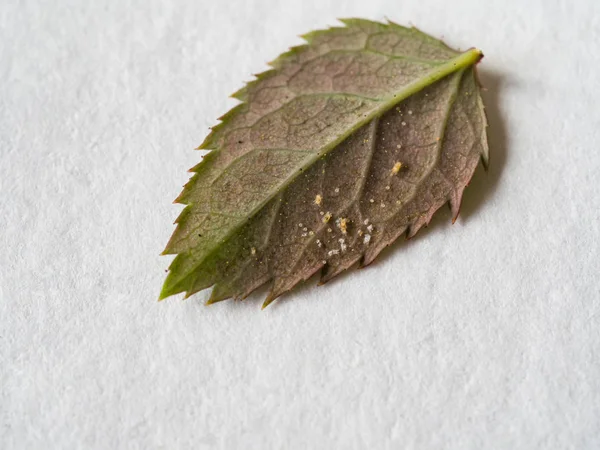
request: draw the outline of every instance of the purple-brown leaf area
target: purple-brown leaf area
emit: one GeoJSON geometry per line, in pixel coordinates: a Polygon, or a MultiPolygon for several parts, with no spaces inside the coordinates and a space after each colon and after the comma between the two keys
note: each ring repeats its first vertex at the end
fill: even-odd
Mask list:
{"type": "Polygon", "coordinates": [[[487,164],[486,120],[473,65],[459,69],[394,103],[394,94],[429,76],[436,68],[459,54],[421,32],[396,25],[346,20],[346,26],[307,34],[308,45],[294,49],[271,63],[275,67],[234,95],[244,102],[222,117],[222,121],[207,138],[202,146],[211,150],[177,200],[187,205],[177,221],[178,226],[164,253],[178,254],[172,265],[161,297],[184,291],[187,296],[214,285],[210,303],[229,298],[243,299],[266,282],[272,285],[265,305],[320,270],[322,283],[355,264],[366,265],[403,233],[410,237],[429,222],[436,210],[449,202],[454,219],[458,214],[462,194],[481,158],[487,164]]]}

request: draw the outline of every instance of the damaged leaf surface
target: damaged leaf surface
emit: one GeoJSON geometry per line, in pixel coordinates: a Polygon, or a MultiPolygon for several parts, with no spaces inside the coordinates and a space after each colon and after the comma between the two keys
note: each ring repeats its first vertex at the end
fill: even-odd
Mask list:
{"type": "Polygon", "coordinates": [[[213,150],[191,171],[195,173],[176,201],[187,205],[176,221],[177,227],[164,252],[177,255],[171,265],[160,298],[183,292],[188,296],[214,285],[210,303],[230,298],[242,299],[266,282],[272,286],[264,306],[319,270],[324,283],[354,264],[366,265],[403,233],[410,237],[430,221],[435,211],[448,202],[454,218],[458,215],[462,194],[480,159],[487,165],[486,121],[474,67],[483,55],[476,48],[460,53],[414,28],[354,19],[342,21],[345,26],[305,34],[306,45],[295,47],[271,63],[272,68],[233,95],[242,102],[222,117],[199,148],[213,150]]]}

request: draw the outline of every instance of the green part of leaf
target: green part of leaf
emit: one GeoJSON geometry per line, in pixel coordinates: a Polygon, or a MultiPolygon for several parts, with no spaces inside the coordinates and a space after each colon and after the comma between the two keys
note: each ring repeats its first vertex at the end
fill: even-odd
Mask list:
{"type": "Polygon", "coordinates": [[[232,96],[244,101],[225,114],[200,147],[213,150],[192,170],[194,174],[176,201],[187,205],[176,221],[177,227],[164,252],[175,255],[159,299],[182,292],[188,296],[214,285],[209,304],[229,298],[244,298],[264,283],[272,283],[265,305],[321,269],[321,283],[329,280],[353,264],[369,265],[382,249],[404,233],[412,237],[442,205],[448,202],[456,219],[463,191],[481,158],[487,166],[488,152],[485,115],[473,66],[483,57],[477,48],[460,53],[416,29],[358,19],[344,19],[343,26],[312,32],[303,36],[309,44],[293,48],[271,63],[273,69],[258,75],[257,79],[232,96]]]}

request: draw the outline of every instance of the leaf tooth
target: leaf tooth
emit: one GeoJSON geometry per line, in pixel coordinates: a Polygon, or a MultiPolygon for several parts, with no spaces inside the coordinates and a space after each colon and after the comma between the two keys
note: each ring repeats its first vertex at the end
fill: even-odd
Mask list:
{"type": "MultiPolygon", "coordinates": [[[[177,204],[189,204],[193,200],[188,197],[195,189],[199,178],[211,169],[212,165],[215,161],[219,153],[219,150],[213,150],[205,155],[200,163],[188,170],[194,174],[184,186],[182,191],[174,201],[177,204]]],[[[180,222],[177,219],[175,223],[180,222]]]]}
{"type": "Polygon", "coordinates": [[[221,122],[211,128],[211,131],[201,144],[196,148],[197,150],[214,149],[219,147],[219,141],[222,137],[223,133],[230,122],[247,109],[248,105],[247,103],[240,103],[218,118],[221,122]]]}
{"type": "Polygon", "coordinates": [[[315,30],[298,36],[303,39],[310,45],[314,44],[315,40],[323,36],[327,37],[336,32],[343,30],[347,30],[347,27],[334,26],[323,29],[315,30]]]}
{"type": "Polygon", "coordinates": [[[300,38],[304,40],[310,45],[318,35],[319,34],[319,30],[315,30],[310,32],[299,35],[300,38]]]}
{"type": "Polygon", "coordinates": [[[400,30],[405,32],[409,32],[411,29],[407,27],[401,25],[391,20],[387,19],[387,23],[390,28],[393,29],[400,30]]]}
{"type": "Polygon", "coordinates": [[[218,116],[218,120],[224,123],[231,120],[241,113],[247,109],[248,105],[247,103],[241,103],[237,105],[236,105],[224,114],[219,117],[218,116]]]}
{"type": "Polygon", "coordinates": [[[185,207],[177,217],[175,221],[174,220],[174,224],[179,224],[184,222],[192,211],[192,209],[191,205],[186,205],[185,207]]]}
{"type": "Polygon", "coordinates": [[[180,284],[185,285],[186,294],[184,298],[188,298],[196,293],[208,288],[209,288],[219,281],[219,276],[214,272],[207,269],[198,268],[197,271],[196,276],[191,279],[187,278],[180,281],[180,284]]]}
{"type": "Polygon", "coordinates": [[[204,140],[197,148],[197,150],[210,150],[218,148],[218,140],[220,136],[224,130],[225,125],[223,122],[211,127],[211,131],[204,140]]]}
{"type": "Polygon", "coordinates": [[[233,296],[235,300],[244,300],[255,291],[270,281],[271,281],[271,275],[266,273],[257,279],[246,285],[236,286],[236,292],[233,296]]]}
{"type": "Polygon", "coordinates": [[[414,34],[418,35],[420,39],[430,44],[431,45],[436,46],[443,49],[455,54],[460,54],[460,52],[453,48],[449,46],[441,39],[432,36],[422,31],[418,28],[413,25],[410,27],[410,31],[414,34]]]}
{"type": "Polygon", "coordinates": [[[312,266],[308,271],[299,271],[285,278],[275,278],[272,285],[269,293],[262,306],[263,310],[276,299],[296,286],[299,282],[308,280],[325,265],[319,260],[315,260],[312,266]],[[304,274],[306,275],[299,275],[304,274]]]}
{"type": "Polygon", "coordinates": [[[326,265],[322,268],[321,273],[320,279],[318,285],[323,285],[341,273],[349,268],[361,259],[361,255],[357,254],[354,258],[350,258],[342,260],[339,264],[335,265],[326,265]]]}
{"type": "MultiPolygon", "coordinates": [[[[182,191],[179,196],[172,202],[176,204],[181,204],[188,205],[190,201],[188,197],[191,192],[193,191],[196,184],[198,178],[198,174],[196,172],[184,186],[182,191]]],[[[181,214],[175,221],[174,223],[179,223],[181,219],[181,214]]]]}
{"type": "Polygon", "coordinates": [[[248,97],[248,90],[247,86],[244,86],[237,91],[230,95],[230,99],[231,98],[237,99],[241,101],[246,101],[248,97]]]}
{"type": "Polygon", "coordinates": [[[254,80],[246,84],[250,87],[254,86],[256,83],[277,74],[278,72],[277,70],[273,69],[269,69],[267,70],[253,75],[257,78],[254,80]]]}
{"type": "Polygon", "coordinates": [[[293,288],[296,283],[291,284],[289,283],[283,283],[276,279],[273,283],[270,290],[261,307],[263,310],[267,307],[274,301],[283,294],[293,288]]]}
{"type": "MultiPolygon", "coordinates": [[[[248,101],[250,92],[262,81],[271,76],[275,75],[279,72],[276,68],[272,68],[262,72],[255,74],[254,73],[255,79],[247,82],[246,85],[230,95],[230,98],[234,98],[244,102],[248,101]]],[[[293,47],[286,53],[288,54],[296,48],[305,47],[307,46],[299,46],[293,47]]],[[[276,58],[273,62],[278,61],[281,57],[276,58]]]]}
{"type": "Polygon", "coordinates": [[[489,167],[489,146],[487,136],[488,119],[480,96],[478,96],[478,102],[480,106],[482,112],[484,124],[481,139],[481,151],[480,155],[482,164],[485,170],[487,171],[489,167]]]}
{"type": "Polygon", "coordinates": [[[243,276],[248,272],[243,268],[234,279],[223,279],[217,282],[214,286],[207,304],[211,304],[217,302],[228,299],[233,299],[236,301],[241,301],[247,298],[250,294],[270,280],[270,275],[266,273],[253,278],[247,278],[243,276]]]}
{"type": "Polygon", "coordinates": [[[174,254],[178,254],[182,252],[182,250],[179,245],[182,238],[182,228],[184,228],[185,223],[192,211],[192,206],[188,204],[181,212],[174,222],[177,226],[175,231],[172,235],[167,244],[165,248],[161,254],[164,255],[174,254]]]}
{"type": "Polygon", "coordinates": [[[485,171],[488,171],[489,167],[489,154],[486,152],[484,155],[482,152],[481,157],[481,161],[485,171]]]}
{"type": "Polygon", "coordinates": [[[330,28],[327,29],[315,30],[299,35],[299,37],[306,41],[309,45],[313,44],[314,40],[326,34],[330,31],[330,28]]]}
{"type": "Polygon", "coordinates": [[[434,207],[429,209],[426,213],[421,215],[416,219],[414,223],[410,224],[407,230],[406,239],[410,239],[416,235],[421,228],[427,227],[436,211],[440,208],[438,207],[434,207]]]}
{"type": "Polygon", "coordinates": [[[381,251],[394,242],[403,234],[407,231],[407,227],[402,227],[396,230],[392,230],[393,232],[390,239],[376,239],[373,243],[365,252],[362,259],[359,262],[359,268],[365,267],[371,264],[381,252],[381,251]]]}
{"type": "Polygon", "coordinates": [[[413,33],[418,35],[427,41],[433,41],[437,44],[438,43],[442,43],[442,41],[438,39],[432,37],[415,26],[411,25],[409,29],[409,31],[413,33]]]}
{"type": "Polygon", "coordinates": [[[454,224],[459,216],[462,199],[463,192],[464,188],[462,189],[456,189],[450,194],[450,198],[448,202],[451,211],[452,219],[452,223],[454,224]]]}
{"type": "Polygon", "coordinates": [[[174,236],[172,236],[167,244],[165,248],[161,253],[161,255],[166,256],[164,255],[178,254],[178,250],[176,250],[174,236]]]}
{"type": "Polygon", "coordinates": [[[284,65],[299,54],[307,50],[309,46],[305,44],[301,44],[303,45],[294,46],[290,48],[287,52],[281,54],[274,60],[268,63],[272,68],[279,69],[284,65]]]}
{"type": "Polygon", "coordinates": [[[379,22],[366,19],[356,18],[340,18],[338,20],[348,27],[352,27],[354,26],[363,29],[372,30],[373,28],[383,30],[389,27],[386,24],[379,22]]]}
{"type": "MultiPolygon", "coordinates": [[[[191,185],[189,188],[188,187],[190,184],[192,179],[190,179],[190,182],[186,183],[181,193],[175,199],[173,202],[175,204],[187,204],[186,202],[186,198],[187,194],[186,189],[190,189],[191,189],[191,185]]],[[[179,215],[173,223],[176,224],[180,222],[181,218],[181,214],[179,215]]]]}
{"type": "Polygon", "coordinates": [[[246,85],[241,88],[237,91],[230,95],[230,97],[240,100],[243,102],[248,102],[251,91],[263,81],[268,78],[279,73],[278,69],[273,68],[262,72],[254,74],[255,79],[247,82],[246,85]]]}
{"type": "Polygon", "coordinates": [[[197,173],[202,171],[204,165],[207,165],[207,157],[213,153],[218,152],[215,150],[213,150],[206,154],[205,153],[203,160],[199,163],[189,169],[188,168],[188,172],[193,173],[197,173]]]}
{"type": "Polygon", "coordinates": [[[206,302],[206,305],[210,305],[216,303],[227,300],[233,298],[234,292],[230,285],[225,283],[216,283],[213,288],[213,289],[209,298],[206,302]]]}
{"type": "Polygon", "coordinates": [[[276,295],[270,293],[264,301],[261,307],[261,310],[263,310],[267,308],[277,297],[276,295]]]}
{"type": "Polygon", "coordinates": [[[420,226],[423,226],[416,223],[414,223],[409,226],[406,230],[405,235],[405,239],[408,240],[415,236],[419,230],[420,226]]]}
{"type": "Polygon", "coordinates": [[[281,295],[293,288],[296,283],[291,284],[282,282],[280,279],[275,279],[268,294],[263,303],[261,307],[262,311],[266,308],[281,295]]]}

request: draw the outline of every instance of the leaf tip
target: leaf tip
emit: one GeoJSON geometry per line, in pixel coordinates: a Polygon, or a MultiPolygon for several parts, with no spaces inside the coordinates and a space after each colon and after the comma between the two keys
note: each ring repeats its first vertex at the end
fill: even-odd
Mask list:
{"type": "MultiPolygon", "coordinates": [[[[186,291],[186,288],[181,285],[180,280],[176,279],[174,268],[176,268],[177,264],[176,265],[177,257],[169,268],[169,272],[163,284],[161,291],[159,295],[159,301],[167,298],[176,294],[186,291]]],[[[189,297],[190,293],[185,298],[189,297]]],[[[167,248],[165,251],[169,250],[167,248]]]]}
{"type": "Polygon", "coordinates": [[[160,302],[164,300],[171,295],[165,288],[165,286],[162,287],[164,288],[162,288],[157,301],[160,302]]]}

